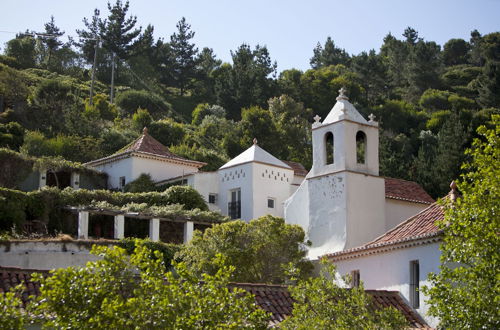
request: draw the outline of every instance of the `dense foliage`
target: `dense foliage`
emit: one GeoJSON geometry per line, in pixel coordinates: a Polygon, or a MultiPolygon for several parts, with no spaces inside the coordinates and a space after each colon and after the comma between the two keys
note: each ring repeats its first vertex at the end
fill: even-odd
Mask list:
{"type": "Polygon", "coordinates": [[[23,33],[6,43],[5,54],[0,56],[0,145],[29,155],[44,156],[61,156],[68,160],[85,162],[112,154],[132,141],[147,124],[152,135],[181,156],[209,163],[204,170],[214,170],[251,145],[255,136],[262,147],[281,159],[302,162],[308,169],[311,165],[310,124],[315,113],[325,117],[333,105],[340,87],[345,86],[351,99],[364,116],[374,113],[381,127],[380,174],[417,181],[436,198],[447,193],[447,184],[462,172],[458,165],[464,161],[463,150],[470,145],[477,127],[487,122],[492,113],[499,113],[500,85],[500,32],[483,35],[474,29],[469,40],[451,39],[441,46],[423,38],[410,26],[399,36],[388,33],[378,49],[350,55],[329,37],[312,50],[311,69],[303,71],[292,68],[279,72],[266,46],[243,44],[231,51],[231,63],[223,63],[210,48],[199,49],[194,42],[195,33],[185,18],[180,19],[170,36],[154,37],[154,26],[139,27],[137,17],[131,14],[128,2],[116,1],[87,14],[77,40],[64,42],[65,32],[57,27],[57,18],[52,17],[45,25],[44,35],[23,33]],[[93,66],[95,53],[96,71],[93,100],[89,99],[91,80],[89,66],[93,66]],[[116,67],[115,76],[110,75],[113,62],[116,67]],[[108,87],[113,79],[115,93],[108,87]]]}
{"type": "Polygon", "coordinates": [[[304,239],[305,235],[301,227],[295,225],[285,224],[284,219],[268,215],[252,220],[248,223],[241,221],[233,221],[212,227],[202,232],[195,232],[193,238],[177,255],[193,273],[200,275],[204,273],[215,275],[218,271],[219,267],[214,261],[215,256],[222,255],[227,264],[236,267],[230,280],[240,282],[265,283],[284,283],[288,281],[290,272],[295,272],[301,279],[309,276],[312,269],[312,263],[305,259],[306,252],[304,239]]]}
{"type": "Polygon", "coordinates": [[[401,329],[407,328],[407,322],[402,314],[392,307],[380,309],[376,307],[371,297],[365,292],[362,283],[359,287],[349,288],[339,286],[335,280],[335,267],[327,261],[323,261],[320,277],[312,277],[301,281],[296,285],[289,288],[291,295],[295,301],[292,315],[280,324],[280,328],[287,329],[401,329]]]}
{"type": "Polygon", "coordinates": [[[7,292],[0,292],[0,324],[2,329],[7,329],[18,330],[25,329],[25,325],[28,320],[28,316],[23,309],[23,305],[21,299],[19,298],[22,291],[22,285],[17,286],[19,287],[14,288],[7,292]]]}
{"type": "Polygon", "coordinates": [[[100,328],[105,324],[107,328],[118,329],[169,329],[238,328],[265,329],[267,325],[267,314],[256,306],[254,298],[241,289],[228,289],[228,283],[234,268],[221,265],[220,270],[214,275],[204,274],[201,279],[192,275],[183,264],[175,264],[176,275],[167,271],[160,252],[153,252],[141,243],[137,244],[133,254],[129,258],[124,249],[117,247],[112,248],[95,246],[91,253],[101,256],[103,260],[87,263],[86,267],[71,267],[52,271],[52,276],[45,278],[37,277],[41,284],[41,294],[33,309],[34,314],[40,317],[45,327],[56,328],[100,328]],[[152,252],[156,258],[149,258],[152,252]]]}
{"type": "Polygon", "coordinates": [[[499,247],[500,213],[500,116],[493,116],[492,128],[480,127],[478,131],[480,138],[476,139],[467,154],[471,159],[463,165],[467,171],[458,184],[462,196],[453,202],[448,199],[442,201],[446,208],[444,222],[440,224],[444,230],[444,241],[441,247],[442,254],[440,272],[430,276],[431,287],[426,289],[431,304],[430,313],[440,318],[442,328],[469,329],[497,329],[500,325],[498,311],[500,295],[500,284],[498,274],[500,263],[499,247]]]}
{"type": "Polygon", "coordinates": [[[65,207],[93,206],[94,207],[129,212],[140,212],[174,220],[187,220],[212,223],[225,221],[227,219],[219,213],[209,211],[203,199],[196,190],[187,186],[173,186],[162,192],[130,193],[114,192],[106,190],[90,190],[82,189],[76,190],[69,188],[62,190],[52,187],[47,187],[37,191],[25,192],[0,187],[0,230],[9,230],[15,225],[18,229],[27,220],[39,220],[46,224],[51,232],[55,232],[63,230],[62,220],[65,207]]]}

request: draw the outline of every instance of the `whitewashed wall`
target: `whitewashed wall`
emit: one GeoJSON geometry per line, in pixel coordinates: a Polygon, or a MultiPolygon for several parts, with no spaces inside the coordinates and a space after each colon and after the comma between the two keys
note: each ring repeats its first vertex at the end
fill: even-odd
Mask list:
{"type": "MultiPolygon", "coordinates": [[[[427,277],[430,272],[439,272],[440,256],[439,243],[431,243],[433,244],[421,245],[404,249],[400,249],[382,253],[334,262],[340,275],[344,275],[349,273],[354,270],[359,270],[360,274],[360,278],[363,282],[366,289],[390,290],[399,291],[409,302],[410,261],[415,260],[419,260],[420,275],[420,288],[429,284],[427,277]]],[[[436,327],[438,321],[426,314],[430,305],[426,304],[427,297],[420,291],[420,308],[417,310],[432,327],[436,327]]]]}
{"type": "Polygon", "coordinates": [[[108,189],[116,189],[120,188],[119,182],[119,178],[123,176],[126,178],[126,184],[134,179],[130,179],[134,176],[133,167],[133,161],[131,157],[127,157],[113,162],[107,163],[101,165],[93,166],[96,169],[100,171],[108,174],[108,189]]]}
{"type": "Polygon", "coordinates": [[[127,183],[134,180],[138,177],[143,173],[151,175],[152,181],[159,181],[166,180],[171,178],[178,177],[192,173],[198,172],[198,169],[195,167],[177,163],[172,163],[159,160],[139,157],[132,157],[133,161],[133,170],[131,180],[127,181],[127,183]]]}
{"type": "Polygon", "coordinates": [[[188,184],[200,193],[207,203],[208,206],[211,211],[221,211],[218,201],[220,199],[219,192],[219,176],[217,172],[198,172],[188,177],[188,184]],[[217,199],[216,204],[208,203],[209,199],[209,194],[213,193],[217,195],[217,199]]]}
{"type": "Polygon", "coordinates": [[[65,268],[71,266],[83,266],[89,261],[94,261],[100,258],[90,254],[91,243],[86,244],[81,242],[61,242],[39,241],[20,241],[18,242],[6,242],[0,244],[0,265],[4,267],[15,267],[27,269],[48,270],[59,268],[65,268]]]}
{"type": "Polygon", "coordinates": [[[387,231],[393,228],[402,222],[423,210],[429,206],[428,204],[417,203],[399,200],[394,199],[386,198],[385,204],[386,222],[386,226],[385,230],[387,231]]]}
{"type": "Polygon", "coordinates": [[[253,219],[253,213],[252,174],[252,163],[247,163],[231,167],[218,170],[219,184],[219,207],[223,215],[228,215],[228,203],[230,200],[230,191],[239,188],[241,189],[241,219],[248,221],[253,219]]]}
{"type": "Polygon", "coordinates": [[[285,200],[289,198],[290,194],[290,187],[293,180],[294,174],[293,170],[259,163],[253,163],[252,170],[253,168],[253,213],[253,218],[257,218],[269,214],[274,216],[283,217],[284,215],[284,207],[283,207],[285,200]],[[274,208],[268,208],[268,198],[274,199],[275,203],[274,208]]]}

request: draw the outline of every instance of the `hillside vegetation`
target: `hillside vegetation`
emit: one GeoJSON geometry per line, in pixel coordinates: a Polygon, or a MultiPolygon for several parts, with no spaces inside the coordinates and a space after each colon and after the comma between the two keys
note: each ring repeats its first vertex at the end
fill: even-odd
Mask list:
{"type": "Polygon", "coordinates": [[[500,103],[500,32],[483,35],[474,29],[469,40],[451,39],[442,45],[426,40],[410,27],[398,35],[387,34],[379,51],[368,50],[359,54],[348,54],[329,38],[311,51],[311,69],[304,72],[293,68],[279,72],[266,46],[243,44],[231,52],[232,63],[223,63],[210,48],[199,49],[193,42],[194,32],[183,17],[171,36],[155,39],[153,25],[139,28],[135,16],[128,12],[128,3],[117,2],[109,5],[106,15],[97,10],[85,19],[82,28],[74,32],[80,37],[64,42],[65,33],[58,28],[53,17],[45,25],[44,36],[27,31],[7,42],[0,58],[0,145],[30,156],[60,156],[71,161],[84,162],[111,154],[121,149],[139,135],[144,126],[148,126],[150,134],[181,156],[208,163],[204,170],[214,170],[250,146],[255,136],[262,147],[280,159],[296,161],[311,167],[311,121],[315,114],[325,117],[334,104],[340,88],[345,85],[350,99],[365,117],[373,112],[380,123],[380,165],[381,175],[418,181],[434,198],[446,194],[451,180],[458,177],[464,149],[469,146],[479,125],[487,124],[492,113],[499,113],[500,103]],[[92,100],[90,96],[94,58],[96,65],[92,100]],[[113,62],[116,75],[111,75],[113,62]]]}

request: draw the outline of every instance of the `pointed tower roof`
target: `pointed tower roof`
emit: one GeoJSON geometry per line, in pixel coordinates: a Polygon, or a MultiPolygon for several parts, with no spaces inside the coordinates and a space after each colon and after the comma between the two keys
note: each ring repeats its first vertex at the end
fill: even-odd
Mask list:
{"type": "Polygon", "coordinates": [[[88,162],[85,165],[93,166],[98,165],[127,157],[132,154],[140,154],[151,157],[156,157],[157,159],[170,160],[177,163],[181,163],[199,168],[207,164],[205,163],[191,160],[180,157],[169,151],[169,149],[154,138],[148,134],[148,129],[145,127],[141,136],[121,150],[110,156],[88,162]]]}
{"type": "Polygon", "coordinates": [[[254,144],[249,148],[225,164],[219,169],[223,169],[246,163],[253,162],[257,162],[275,166],[289,169],[293,169],[290,166],[275,157],[257,145],[257,141],[258,140],[254,139],[254,144]]]}
{"type": "Polygon", "coordinates": [[[323,125],[335,122],[343,119],[347,119],[353,121],[365,124],[368,124],[368,122],[349,101],[348,97],[345,94],[346,90],[343,86],[339,91],[340,95],[336,98],[337,102],[336,103],[322,123],[323,125]]]}

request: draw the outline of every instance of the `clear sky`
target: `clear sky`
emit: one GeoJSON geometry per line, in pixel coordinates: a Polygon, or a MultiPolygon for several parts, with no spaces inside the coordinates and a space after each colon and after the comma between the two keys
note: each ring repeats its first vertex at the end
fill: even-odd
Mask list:
{"type": "MultiPolygon", "coordinates": [[[[278,61],[278,71],[293,68],[308,70],[313,49],[318,41],[323,44],[328,35],[332,37],[336,45],[353,54],[380,48],[385,35],[390,32],[399,38],[406,27],[411,26],[419,32],[419,36],[442,45],[451,38],[462,38],[468,40],[472,29],[478,29],[482,35],[500,30],[500,0],[343,0],[266,0],[131,0],[129,13],[137,16],[139,25],[145,26],[150,23],[155,26],[155,36],[167,39],[176,29],[175,24],[183,15],[196,33],[194,41],[199,48],[212,47],[220,60],[230,61],[230,51],[247,42],[253,47],[257,44],[266,45],[273,60],[278,61]]],[[[101,17],[107,14],[107,0],[0,0],[0,46],[3,51],[4,43],[16,35],[3,31],[18,32],[28,29],[42,32],[44,23],[54,14],[57,25],[69,35],[76,36],[75,29],[83,27],[82,19],[93,15],[94,8],[101,8],[101,17]]]]}

